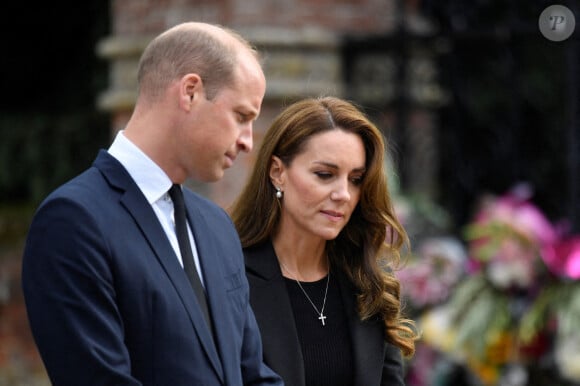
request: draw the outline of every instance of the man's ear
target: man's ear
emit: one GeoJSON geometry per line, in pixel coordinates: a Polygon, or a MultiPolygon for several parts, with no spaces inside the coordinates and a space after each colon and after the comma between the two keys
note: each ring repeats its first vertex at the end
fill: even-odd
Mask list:
{"type": "Polygon", "coordinates": [[[203,83],[199,75],[194,73],[190,73],[185,75],[181,80],[180,85],[180,89],[179,102],[180,106],[188,111],[190,111],[193,103],[203,93],[203,83]]]}
{"type": "Polygon", "coordinates": [[[272,156],[270,165],[269,174],[271,180],[275,187],[282,188],[284,183],[285,177],[285,167],[281,159],[276,156],[272,156]]]}

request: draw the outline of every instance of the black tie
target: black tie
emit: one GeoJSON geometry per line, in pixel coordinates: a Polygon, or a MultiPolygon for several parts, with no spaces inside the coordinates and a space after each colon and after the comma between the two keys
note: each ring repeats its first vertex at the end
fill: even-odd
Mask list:
{"type": "Polygon", "coordinates": [[[208,308],[204,289],[195,265],[192,251],[187,229],[186,214],[182,190],[179,184],[173,184],[169,191],[169,193],[174,205],[174,214],[176,233],[184,268],[195,293],[200,307],[204,314],[205,319],[209,328],[213,333],[213,328],[208,308]]]}

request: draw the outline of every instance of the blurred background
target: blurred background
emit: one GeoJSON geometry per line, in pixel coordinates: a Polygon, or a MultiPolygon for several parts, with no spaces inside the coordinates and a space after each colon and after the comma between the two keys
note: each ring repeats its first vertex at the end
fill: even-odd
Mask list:
{"type": "MultiPolygon", "coordinates": [[[[579,99],[580,51],[578,27],[565,40],[548,39],[541,31],[541,14],[554,2],[535,0],[214,0],[87,0],[80,2],[3,3],[0,111],[0,385],[49,385],[29,331],[20,285],[20,260],[27,229],[34,210],[48,192],[91,165],[99,148],[107,148],[114,134],[126,124],[135,100],[137,60],[152,36],[177,23],[193,20],[218,23],[238,30],[262,51],[268,84],[261,115],[255,126],[255,146],[274,116],[288,103],[305,96],[336,95],[356,102],[382,130],[389,144],[389,179],[398,214],[410,233],[413,248],[399,269],[406,312],[424,331],[415,356],[406,363],[407,383],[411,386],[436,385],[580,385],[580,146],[579,99]]],[[[238,193],[253,163],[252,154],[243,156],[218,184],[189,183],[191,187],[226,208],[238,193]]],[[[568,28],[580,19],[579,1],[560,1],[572,14],[565,14],[568,28]]]]}

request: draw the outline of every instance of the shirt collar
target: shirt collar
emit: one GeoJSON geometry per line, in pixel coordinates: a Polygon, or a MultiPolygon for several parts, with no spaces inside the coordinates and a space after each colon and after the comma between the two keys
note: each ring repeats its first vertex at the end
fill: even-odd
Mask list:
{"type": "Polygon", "coordinates": [[[123,130],[120,130],[108,150],[108,152],[120,162],[125,168],[143,193],[150,204],[152,204],[164,196],[172,185],[171,180],[161,168],[139,148],[125,136],[123,130]]]}

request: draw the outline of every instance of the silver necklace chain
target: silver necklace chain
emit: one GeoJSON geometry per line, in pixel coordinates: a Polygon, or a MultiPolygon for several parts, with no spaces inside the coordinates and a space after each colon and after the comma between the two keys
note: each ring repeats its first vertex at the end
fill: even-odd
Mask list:
{"type": "Polygon", "coordinates": [[[292,275],[294,279],[303,293],[314,309],[319,316],[318,318],[323,326],[325,326],[325,319],[328,317],[323,314],[326,302],[328,289],[329,285],[330,275],[330,270],[328,271],[326,287],[323,302],[322,307],[320,311],[318,309],[307,293],[302,286],[300,282],[292,272],[290,272],[280,261],[280,264],[285,271],[292,275]]]}

